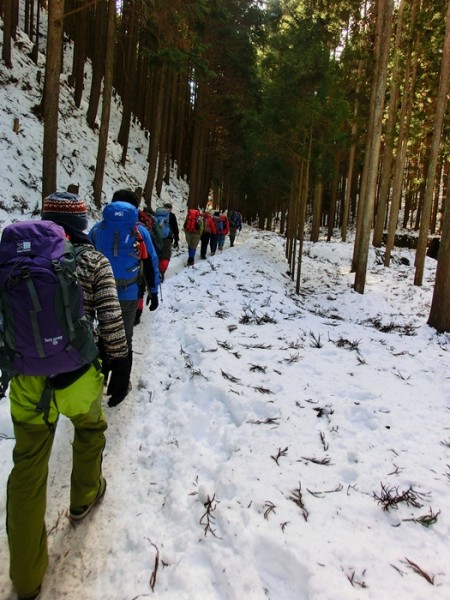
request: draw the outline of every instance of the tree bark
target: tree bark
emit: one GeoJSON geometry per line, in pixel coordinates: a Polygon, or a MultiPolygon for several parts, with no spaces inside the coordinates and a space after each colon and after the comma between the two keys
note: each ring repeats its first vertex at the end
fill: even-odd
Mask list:
{"type": "Polygon", "coordinates": [[[394,57],[394,63],[391,78],[387,122],[385,130],[385,141],[382,161],[380,182],[376,215],[373,238],[373,245],[376,247],[381,247],[383,240],[383,235],[386,218],[392,172],[395,125],[398,111],[399,83],[399,66],[401,43],[403,28],[403,17],[405,6],[405,0],[401,0],[398,12],[397,26],[395,38],[394,57]]]}
{"type": "Polygon", "coordinates": [[[105,73],[103,87],[102,111],[96,167],[93,185],[94,202],[97,208],[101,208],[101,197],[105,166],[111,105],[111,98],[114,64],[115,13],[115,0],[108,0],[106,48],[105,73]]]}
{"type": "Polygon", "coordinates": [[[300,190],[300,194],[299,215],[297,228],[298,242],[297,273],[296,271],[296,293],[299,294],[301,286],[302,258],[303,254],[304,233],[306,217],[307,198],[309,187],[309,180],[311,159],[312,141],[312,130],[310,136],[308,152],[308,156],[302,171],[303,175],[300,190]]]}
{"type": "Polygon", "coordinates": [[[444,211],[442,227],[442,233],[438,257],[438,262],[436,270],[435,283],[428,324],[439,332],[450,332],[450,175],[447,184],[447,193],[444,211]]]}
{"type": "Polygon", "coordinates": [[[317,182],[315,186],[314,194],[313,207],[313,216],[311,230],[310,240],[313,242],[318,242],[320,234],[320,229],[322,213],[323,193],[323,185],[321,182],[317,182]]]}
{"type": "Polygon", "coordinates": [[[166,77],[166,69],[164,65],[158,72],[156,79],[159,83],[155,100],[155,117],[152,128],[150,132],[150,143],[148,159],[149,159],[149,165],[144,190],[144,195],[147,206],[151,207],[152,195],[155,182],[157,168],[159,144],[162,121],[163,104],[165,95],[166,77]]]}
{"type": "Polygon", "coordinates": [[[97,115],[101,94],[101,89],[105,65],[105,58],[106,36],[105,24],[107,21],[107,2],[103,1],[94,5],[95,7],[93,33],[97,40],[93,47],[92,62],[92,76],[87,115],[87,123],[91,129],[95,129],[97,115]]]}
{"type": "Polygon", "coordinates": [[[44,121],[43,148],[42,191],[42,198],[56,191],[57,187],[57,145],[58,129],[60,82],[60,75],[62,63],[62,42],[64,7],[64,0],[54,0],[49,4],[46,64],[43,103],[43,117],[44,121]]]}
{"type": "Polygon", "coordinates": [[[375,91],[371,105],[371,113],[370,117],[372,124],[368,150],[365,157],[364,169],[367,173],[366,180],[365,196],[363,202],[362,214],[358,253],[356,257],[355,290],[359,293],[364,293],[369,249],[371,228],[373,219],[380,147],[380,142],[387,76],[387,70],[392,22],[393,0],[378,0],[377,29],[377,45],[374,84],[375,91]]]}
{"type": "Polygon", "coordinates": [[[123,58],[124,62],[123,71],[123,85],[121,90],[122,106],[122,118],[118,136],[118,142],[122,147],[122,151],[121,164],[125,166],[128,148],[133,99],[136,92],[136,52],[138,36],[138,9],[135,0],[129,0],[124,6],[123,19],[127,26],[127,31],[123,33],[122,38],[124,47],[123,58]]]}
{"type": "Polygon", "coordinates": [[[35,42],[32,49],[31,56],[32,60],[36,65],[38,64],[39,48],[40,26],[41,21],[40,19],[41,9],[39,0],[37,0],[36,5],[36,19],[35,38],[35,42]]]}
{"type": "Polygon", "coordinates": [[[12,69],[11,54],[12,26],[12,0],[5,0],[3,11],[3,39],[2,58],[7,68],[12,69]]]}
{"type": "MultiPolygon", "coordinates": [[[[393,182],[392,195],[389,213],[384,265],[389,268],[391,254],[394,244],[401,199],[402,183],[404,179],[404,173],[406,161],[407,141],[411,121],[413,100],[418,61],[418,53],[414,52],[414,64],[412,64],[412,50],[409,49],[405,71],[403,90],[403,95],[401,103],[399,122],[399,129],[393,173],[393,182]]],[[[418,0],[414,0],[412,9],[410,29],[413,31],[417,14],[418,0]]],[[[416,48],[418,44],[418,37],[416,37],[416,48]]]]}
{"type": "Polygon", "coordinates": [[[419,286],[422,285],[430,222],[433,194],[438,156],[443,124],[447,103],[447,96],[449,91],[450,71],[450,2],[448,2],[446,17],[446,28],[442,58],[441,69],[436,104],[436,112],[428,166],[423,204],[415,264],[416,268],[414,284],[419,286]]]}
{"type": "Polygon", "coordinates": [[[80,108],[84,87],[84,70],[86,58],[86,35],[87,13],[86,0],[81,1],[80,10],[75,19],[75,33],[72,76],[74,87],[74,102],[76,107],[80,108]]]}

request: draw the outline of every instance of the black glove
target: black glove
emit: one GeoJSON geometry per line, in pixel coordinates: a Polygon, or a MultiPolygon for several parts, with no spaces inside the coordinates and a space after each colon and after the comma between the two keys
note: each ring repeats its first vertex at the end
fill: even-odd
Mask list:
{"type": "Polygon", "coordinates": [[[157,309],[159,304],[158,294],[156,293],[150,293],[147,295],[146,304],[149,305],[150,303],[149,310],[153,311],[157,309]]]}
{"type": "Polygon", "coordinates": [[[12,378],[12,374],[6,371],[2,371],[1,373],[0,382],[0,400],[4,397],[6,397],[6,393],[9,383],[12,378]]]}
{"type": "Polygon", "coordinates": [[[173,244],[173,248],[176,249],[178,249],[179,245],[179,241],[178,240],[174,240],[173,244]]]}
{"type": "Polygon", "coordinates": [[[110,406],[114,406],[123,400],[128,393],[131,369],[131,353],[125,358],[109,360],[109,367],[111,371],[111,374],[106,394],[112,396],[108,403],[110,406]]]}

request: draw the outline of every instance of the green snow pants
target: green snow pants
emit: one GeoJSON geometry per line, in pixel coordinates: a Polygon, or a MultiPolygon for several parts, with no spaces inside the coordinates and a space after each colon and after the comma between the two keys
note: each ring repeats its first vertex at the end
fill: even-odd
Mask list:
{"type": "MultiPolygon", "coordinates": [[[[48,464],[55,434],[43,421],[42,414],[36,410],[44,388],[46,378],[39,376],[17,376],[11,382],[9,395],[16,443],[13,452],[13,467],[7,483],[7,512],[6,523],[10,553],[10,577],[19,596],[29,596],[41,585],[48,563],[47,540],[45,521],[48,464]]],[[[103,374],[92,365],[88,371],[66,388],[55,390],[49,413],[49,423],[56,425],[60,413],[69,418],[74,426],[74,437],[72,445],[72,466],[70,496],[70,507],[79,507],[90,504],[96,497],[102,476],[102,459],[107,425],[101,404],[103,392],[103,374]]]]}

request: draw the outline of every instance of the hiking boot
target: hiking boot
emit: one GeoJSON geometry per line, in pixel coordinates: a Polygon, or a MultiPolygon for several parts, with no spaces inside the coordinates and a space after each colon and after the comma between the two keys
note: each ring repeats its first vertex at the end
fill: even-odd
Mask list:
{"type": "Polygon", "coordinates": [[[40,596],[41,586],[39,586],[35,592],[32,595],[28,596],[18,596],[18,600],[38,600],[39,596],[40,596]]]}
{"type": "Polygon", "coordinates": [[[114,407],[121,403],[127,396],[132,389],[132,385],[130,381],[128,388],[125,394],[123,394],[115,396],[111,396],[107,403],[109,407],[114,407]]]}
{"type": "Polygon", "coordinates": [[[187,266],[190,266],[194,265],[194,259],[193,257],[189,257],[187,262],[187,266]]]}
{"type": "Polygon", "coordinates": [[[105,493],[106,489],[106,481],[102,475],[99,490],[97,496],[91,504],[83,506],[79,508],[69,508],[69,517],[71,521],[79,521],[85,518],[91,511],[102,499],[105,493]]]}

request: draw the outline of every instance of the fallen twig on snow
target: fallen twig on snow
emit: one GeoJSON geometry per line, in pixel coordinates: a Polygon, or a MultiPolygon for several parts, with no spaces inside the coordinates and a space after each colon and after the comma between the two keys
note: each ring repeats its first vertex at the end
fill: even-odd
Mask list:
{"type": "Polygon", "coordinates": [[[256,425],[265,424],[274,425],[278,426],[279,424],[279,419],[280,418],[277,417],[273,418],[267,418],[264,420],[253,420],[247,421],[248,423],[253,424],[258,424],[256,425]]]}
{"type": "Polygon", "coordinates": [[[437,522],[437,519],[441,511],[437,511],[437,513],[433,513],[432,509],[430,508],[428,514],[415,518],[402,519],[404,520],[402,521],[410,521],[421,524],[422,525],[426,527],[429,527],[437,522]]]}
{"type": "Polygon", "coordinates": [[[416,508],[420,508],[424,505],[418,501],[424,499],[430,494],[419,493],[410,486],[406,491],[400,492],[398,491],[398,487],[393,486],[391,487],[381,484],[381,492],[379,496],[374,492],[373,496],[382,506],[383,511],[388,511],[391,509],[398,509],[399,503],[404,503],[408,506],[412,506],[416,508]]]}
{"type": "Polygon", "coordinates": [[[251,386],[253,389],[263,394],[275,394],[270,389],[261,387],[259,386],[251,386]]]}
{"type": "MultiPolygon", "coordinates": [[[[324,459],[320,459],[313,457],[301,457],[302,459],[315,464],[324,465],[331,465],[331,459],[328,457],[322,458],[324,459]]],[[[296,461],[299,462],[301,461],[296,461]]]]}
{"type": "Polygon", "coordinates": [[[249,349],[264,349],[262,350],[271,349],[272,347],[272,345],[268,344],[255,344],[251,345],[247,344],[241,344],[244,348],[249,349]]]}
{"type": "Polygon", "coordinates": [[[306,522],[308,519],[309,513],[306,508],[303,501],[303,496],[301,490],[301,484],[299,481],[299,485],[298,488],[292,491],[291,494],[288,498],[290,500],[294,502],[301,510],[304,518],[306,522]]]}
{"type": "Polygon", "coordinates": [[[159,565],[159,550],[155,544],[150,540],[149,539],[150,544],[155,548],[156,552],[153,570],[149,581],[150,586],[153,592],[155,591],[156,579],[156,577],[159,565]]]}
{"type": "MultiPolygon", "coordinates": [[[[363,588],[367,588],[367,584],[363,581],[359,581],[355,579],[355,571],[353,571],[350,576],[347,573],[347,577],[352,586],[353,587],[357,586],[363,588]]],[[[363,577],[365,573],[365,569],[362,573],[363,577]]]]}
{"type": "Polygon", "coordinates": [[[211,499],[208,494],[207,499],[204,503],[204,506],[206,510],[200,519],[200,524],[204,526],[204,535],[206,536],[209,531],[216,538],[220,539],[215,532],[212,526],[215,520],[213,513],[216,508],[218,503],[215,499],[215,493],[211,499]]]}
{"type": "Polygon", "coordinates": [[[239,383],[242,381],[238,378],[233,376],[232,375],[221,370],[221,373],[224,378],[234,383],[239,383]]]}
{"type": "Polygon", "coordinates": [[[425,579],[432,585],[434,585],[434,575],[430,575],[424,571],[421,567],[406,557],[405,558],[406,564],[415,572],[420,575],[425,579]]]}
{"type": "Polygon", "coordinates": [[[269,516],[273,511],[273,514],[276,514],[275,508],[276,508],[274,504],[270,501],[266,501],[264,506],[266,510],[265,509],[264,516],[264,517],[267,521],[269,516]]]}
{"type": "Polygon", "coordinates": [[[325,452],[326,451],[329,449],[329,446],[327,442],[326,441],[324,432],[319,432],[320,438],[325,452]]]}
{"type": "Polygon", "coordinates": [[[321,338],[320,334],[316,336],[314,333],[315,332],[310,331],[309,333],[310,339],[311,337],[311,342],[310,346],[314,348],[322,348],[323,346],[322,341],[321,343],[321,338]]]}
{"type": "Polygon", "coordinates": [[[278,453],[277,456],[272,456],[271,454],[271,457],[276,463],[279,467],[279,463],[278,461],[282,456],[286,456],[287,455],[288,447],[287,447],[282,450],[281,449],[281,448],[278,449],[278,453]]]}
{"type": "Polygon", "coordinates": [[[250,363],[250,371],[253,372],[260,372],[265,373],[267,368],[266,366],[262,366],[253,364],[250,363]]]}

